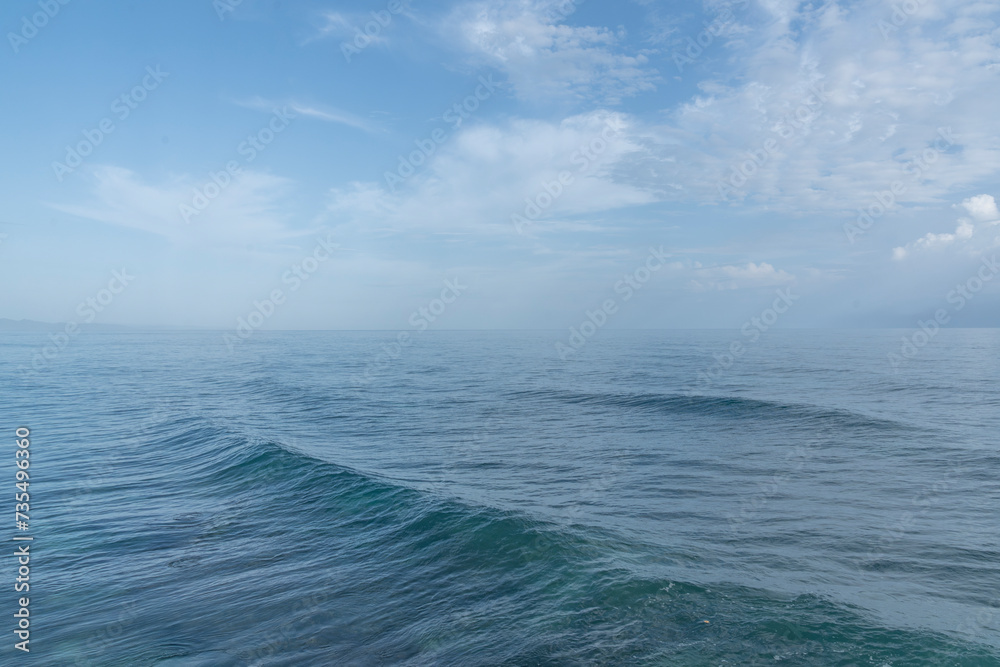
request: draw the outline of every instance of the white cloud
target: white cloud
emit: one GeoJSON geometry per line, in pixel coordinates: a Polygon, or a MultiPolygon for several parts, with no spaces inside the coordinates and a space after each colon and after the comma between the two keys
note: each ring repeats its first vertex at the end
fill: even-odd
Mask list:
{"type": "Polygon", "coordinates": [[[291,189],[291,181],[261,172],[244,170],[197,214],[190,217],[190,223],[186,223],[179,209],[182,204],[192,206],[195,188],[203,191],[208,180],[199,182],[187,176],[174,178],[166,183],[155,185],[146,183],[130,170],[112,166],[96,166],[86,173],[92,186],[92,195],[89,202],[68,204],[49,204],[52,208],[79,217],[159,235],[181,244],[210,244],[214,246],[245,246],[252,243],[271,244],[297,236],[288,226],[288,213],[283,204],[291,189]]]}
{"type": "Polygon", "coordinates": [[[988,229],[1000,223],[1000,212],[992,195],[983,194],[964,199],[961,205],[974,219],[960,218],[954,233],[944,233],[940,234],[930,233],[904,246],[893,248],[893,259],[902,260],[912,255],[915,251],[928,250],[937,250],[963,242],[974,250],[993,243],[997,239],[989,239],[988,229]],[[975,221],[982,223],[976,226],[975,221]]]}
{"type": "Polygon", "coordinates": [[[276,110],[288,109],[294,114],[299,114],[328,122],[346,125],[369,132],[379,132],[383,130],[370,121],[354,114],[338,109],[317,104],[310,104],[294,100],[274,101],[259,97],[236,101],[235,104],[247,108],[270,112],[276,110]]]}
{"type": "Polygon", "coordinates": [[[993,179],[1000,168],[1000,121],[994,93],[1000,68],[1000,33],[993,19],[1000,6],[925,5],[903,28],[883,40],[877,22],[891,19],[893,7],[885,2],[806,4],[773,0],[764,6],[775,17],[741,46],[734,46],[726,79],[701,81],[699,94],[666,114],[662,123],[647,128],[643,139],[648,150],[631,156],[633,182],[658,191],[668,200],[720,201],[719,186],[745,166],[746,180],[729,194],[734,202],[786,212],[841,211],[872,203],[874,191],[887,191],[895,180],[904,186],[896,201],[906,204],[938,204],[957,191],[993,179]],[[941,139],[940,128],[953,139],[951,146],[941,139]]]}
{"type": "Polygon", "coordinates": [[[526,230],[532,235],[573,224],[568,218],[597,214],[608,210],[655,201],[654,195],[619,178],[616,170],[628,154],[640,148],[628,138],[632,133],[627,116],[606,112],[594,112],[568,118],[559,123],[517,120],[498,125],[464,126],[393,192],[384,183],[357,183],[331,192],[330,212],[336,222],[361,229],[383,232],[414,230],[460,233],[470,231],[516,235],[512,214],[530,217],[529,204],[534,203],[539,213],[526,230]],[[570,177],[560,183],[560,174],[570,177]]]}
{"type": "Polygon", "coordinates": [[[961,206],[977,221],[997,221],[1000,216],[996,202],[993,196],[986,194],[981,194],[967,199],[962,202],[961,206]]]}
{"type": "MultiPolygon", "coordinates": [[[[781,212],[842,211],[872,204],[874,193],[887,191],[895,181],[903,185],[896,202],[906,205],[939,204],[953,192],[994,176],[1000,166],[1000,119],[991,96],[1000,62],[1000,34],[991,19],[998,5],[948,7],[926,4],[902,29],[883,40],[878,21],[891,19],[893,8],[880,0],[849,4],[827,3],[818,8],[791,0],[772,0],[760,6],[772,17],[740,43],[717,48],[731,48],[731,79],[701,81],[699,94],[666,113],[660,122],[625,116],[630,150],[614,160],[614,181],[619,192],[626,188],[634,201],[720,202],[720,188],[735,202],[781,212]],[[742,170],[749,173],[737,188],[728,181],[742,170]]],[[[565,24],[569,3],[556,0],[509,0],[461,4],[446,17],[442,27],[478,59],[505,71],[520,97],[534,100],[558,97],[612,101],[653,87],[658,76],[641,57],[621,54],[623,36],[607,29],[565,24]]],[[[506,159],[512,168],[537,172],[536,160],[548,158],[524,143],[518,146],[526,159],[498,145],[496,138],[519,140],[514,124],[491,137],[489,128],[466,135],[465,140],[506,159]]],[[[470,144],[427,169],[426,189],[437,187],[443,197],[449,177],[467,187],[474,177],[446,170],[457,163],[475,163],[470,144]]],[[[494,176],[505,169],[493,161],[486,167],[494,176]]],[[[971,216],[990,214],[986,208],[971,216]]]]}
{"type": "Polygon", "coordinates": [[[620,51],[624,34],[600,27],[566,25],[563,21],[574,8],[571,0],[504,0],[460,5],[446,18],[442,30],[449,35],[457,34],[461,45],[477,58],[505,72],[520,98],[535,101],[558,99],[594,99],[606,103],[617,103],[623,98],[654,89],[658,76],[643,54],[628,55],[620,51]]]}
{"type": "Polygon", "coordinates": [[[902,260],[916,250],[934,250],[948,246],[960,240],[968,240],[972,238],[976,227],[967,219],[961,219],[954,233],[946,233],[938,234],[930,233],[903,247],[895,247],[893,253],[893,259],[902,260]]]}
{"type": "Polygon", "coordinates": [[[690,288],[698,292],[713,290],[734,290],[739,289],[787,285],[795,282],[796,277],[765,262],[757,263],[750,262],[743,265],[725,265],[699,268],[697,264],[692,272],[694,277],[688,283],[690,288]]]}

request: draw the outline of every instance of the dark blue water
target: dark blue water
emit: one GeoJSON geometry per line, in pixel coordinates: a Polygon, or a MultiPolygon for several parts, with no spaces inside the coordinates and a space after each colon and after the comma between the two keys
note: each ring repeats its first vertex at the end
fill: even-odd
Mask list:
{"type": "MultiPolygon", "coordinates": [[[[11,462],[15,426],[32,429],[32,652],[25,665],[1000,665],[1000,396],[1000,330],[945,330],[896,370],[886,361],[904,332],[771,332],[708,383],[698,378],[739,334],[730,332],[603,332],[565,362],[553,350],[564,333],[426,332],[391,360],[381,349],[392,333],[257,333],[230,353],[218,333],[80,335],[38,373],[20,373],[46,341],[45,335],[5,335],[0,346],[1,396],[11,462]]],[[[10,558],[4,560],[4,582],[14,579],[10,558]]]]}

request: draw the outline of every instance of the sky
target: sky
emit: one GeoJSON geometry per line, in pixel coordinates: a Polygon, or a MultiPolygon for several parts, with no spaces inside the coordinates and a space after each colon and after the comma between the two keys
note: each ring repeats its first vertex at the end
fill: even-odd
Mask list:
{"type": "Polygon", "coordinates": [[[494,0],[488,2],[211,0],[131,1],[21,0],[2,3],[0,178],[0,318],[233,329],[242,319],[261,329],[562,329],[590,320],[610,328],[737,328],[784,296],[783,327],[913,327],[944,309],[950,326],[1000,326],[1000,284],[992,260],[1000,249],[1000,112],[1000,2],[740,0],[733,2],[494,0]]]}

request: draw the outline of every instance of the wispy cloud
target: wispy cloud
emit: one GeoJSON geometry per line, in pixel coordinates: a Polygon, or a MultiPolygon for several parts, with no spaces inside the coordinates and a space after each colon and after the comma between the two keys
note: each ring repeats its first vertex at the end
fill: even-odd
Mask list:
{"type": "Polygon", "coordinates": [[[741,44],[730,46],[732,67],[699,84],[699,93],[684,104],[664,111],[664,120],[647,128],[648,152],[634,154],[633,183],[661,184],[664,196],[675,201],[721,202],[720,185],[728,187],[729,200],[749,209],[789,212],[842,210],[869,203],[874,189],[885,190],[897,179],[907,184],[897,201],[905,205],[942,204],[955,193],[993,178],[1000,169],[1000,121],[993,94],[1000,61],[1000,34],[993,19],[1000,6],[924,4],[903,28],[883,39],[878,21],[891,21],[893,8],[884,2],[810,4],[773,0],[760,6],[772,16],[741,44]],[[918,163],[939,138],[940,128],[949,128],[956,141],[923,164],[918,163]]]}
{"type": "MultiPolygon", "coordinates": [[[[315,32],[301,42],[303,46],[313,42],[330,38],[343,40],[346,44],[354,44],[356,40],[366,47],[372,45],[385,47],[391,44],[387,33],[384,29],[390,24],[395,16],[400,14],[411,16],[406,3],[401,0],[399,5],[391,5],[395,11],[390,11],[387,3],[375,11],[363,13],[326,10],[319,14],[315,32]],[[375,27],[370,26],[373,22],[375,27]]],[[[356,48],[361,48],[360,44],[355,44],[356,48]]]]}
{"type": "MultiPolygon", "coordinates": [[[[329,11],[325,11],[320,15],[319,26],[316,34],[309,39],[308,41],[330,37],[348,37],[353,36],[355,25],[350,19],[341,12],[329,11]]],[[[385,38],[375,37],[376,40],[385,38]]]]}
{"type": "Polygon", "coordinates": [[[51,208],[82,218],[159,235],[179,244],[202,245],[210,247],[243,246],[250,244],[272,245],[295,237],[302,233],[291,228],[286,203],[292,189],[290,180],[265,173],[245,170],[226,188],[190,223],[186,223],[179,211],[179,206],[190,202],[193,188],[200,183],[188,176],[175,177],[164,183],[152,184],[143,181],[131,170],[114,166],[96,166],[85,172],[92,189],[89,200],[81,203],[48,203],[51,208]]]}
{"type": "Polygon", "coordinates": [[[616,31],[603,27],[571,26],[564,22],[574,4],[565,0],[503,0],[498,2],[477,2],[460,5],[446,17],[440,27],[442,33],[458,37],[458,44],[476,59],[505,72],[519,97],[535,102],[568,99],[613,104],[641,92],[654,90],[659,76],[643,53],[625,53],[623,29],[616,31]]]}
{"type": "Polygon", "coordinates": [[[281,109],[286,107],[295,113],[327,122],[341,124],[371,133],[379,133],[385,130],[369,120],[352,113],[318,104],[311,104],[289,99],[283,100],[270,100],[258,96],[243,100],[233,100],[236,105],[246,108],[270,112],[275,109],[281,109]]]}
{"type": "Polygon", "coordinates": [[[533,223],[527,231],[532,235],[564,229],[572,218],[590,216],[613,209],[656,201],[653,194],[618,178],[616,168],[629,153],[640,148],[630,140],[626,115],[601,111],[571,117],[557,123],[521,120],[498,124],[463,125],[453,138],[428,159],[427,164],[394,192],[379,183],[356,183],[332,190],[330,213],[339,223],[370,230],[471,232],[517,236],[512,215],[530,216],[533,223]],[[526,210],[534,202],[538,215],[526,210]]]}

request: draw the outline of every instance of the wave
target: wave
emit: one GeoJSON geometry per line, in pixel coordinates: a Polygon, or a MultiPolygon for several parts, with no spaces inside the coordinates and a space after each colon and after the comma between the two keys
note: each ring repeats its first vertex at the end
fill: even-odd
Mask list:
{"type": "Polygon", "coordinates": [[[794,421],[804,426],[827,426],[885,432],[920,431],[917,427],[898,421],[847,410],[806,404],[730,396],[721,396],[687,393],[649,393],[629,394],[607,393],[580,393],[558,390],[529,390],[509,393],[512,398],[522,400],[527,399],[581,405],[596,405],[669,414],[710,416],[719,419],[794,421]]]}
{"type": "MultiPolygon", "coordinates": [[[[689,578],[664,576],[662,564],[672,558],[593,527],[557,524],[493,507],[472,505],[425,492],[310,456],[273,439],[243,438],[216,426],[187,422],[168,439],[200,450],[203,460],[183,471],[219,496],[236,498],[244,516],[193,541],[192,555],[180,550],[169,561],[170,568],[196,568],[210,565],[191,557],[203,554],[213,541],[232,539],[241,530],[284,512],[295,518],[294,524],[260,528],[263,534],[290,544],[306,544],[295,554],[301,570],[322,592],[328,624],[319,629],[327,658],[346,664],[368,664],[371,655],[395,655],[401,664],[722,664],[771,664],[778,659],[868,664],[871,659],[943,663],[996,657],[987,649],[931,633],[880,627],[859,611],[814,595],[784,596],[731,584],[699,585],[693,569],[689,578]]],[[[646,397],[623,404],[663,405],[646,397]]],[[[267,562],[256,566],[266,573],[280,564],[267,562]]],[[[240,655],[254,657],[253,643],[240,655]]]]}
{"type": "MultiPolygon", "coordinates": [[[[983,664],[998,657],[987,648],[935,633],[883,627],[858,610],[815,595],[786,596],[730,583],[701,581],[710,564],[691,553],[675,554],[593,527],[540,520],[522,512],[462,502],[309,455],[276,438],[243,434],[240,426],[191,414],[170,417],[151,428],[134,476],[123,460],[118,483],[100,501],[110,507],[142,493],[182,499],[152,521],[104,530],[101,540],[75,539],[75,559],[94,572],[122,565],[110,555],[132,554],[133,576],[159,599],[190,600],[186,582],[196,581],[211,591],[211,603],[187,605],[193,625],[215,629],[211,650],[234,656],[233,664],[260,664],[276,653],[295,657],[299,664],[509,665],[534,664],[774,664],[776,659],[809,664],[983,664]]],[[[137,619],[132,630],[151,656],[195,658],[197,647],[177,647],[153,625],[137,619]]],[[[663,401],[628,396],[619,403],[663,410],[663,401]]],[[[83,605],[74,614],[101,614],[101,608],[83,605]]],[[[214,665],[227,663],[213,653],[214,665]]]]}

